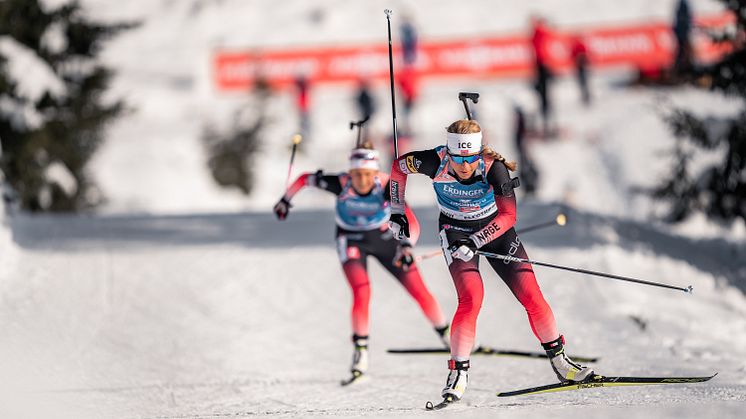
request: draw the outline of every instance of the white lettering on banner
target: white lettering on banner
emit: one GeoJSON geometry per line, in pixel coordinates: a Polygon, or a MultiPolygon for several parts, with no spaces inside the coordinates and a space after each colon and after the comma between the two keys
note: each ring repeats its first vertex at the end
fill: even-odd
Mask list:
{"type": "Polygon", "coordinates": [[[253,78],[257,72],[255,63],[249,62],[233,62],[229,63],[222,63],[218,70],[218,77],[223,80],[232,80],[234,79],[241,80],[253,78]]]}
{"type": "Polygon", "coordinates": [[[446,49],[438,54],[437,59],[443,68],[447,69],[462,68],[468,68],[472,70],[483,70],[490,67],[520,64],[529,61],[533,55],[528,46],[515,44],[503,46],[487,46],[483,45],[466,48],[456,48],[446,49]]]}
{"type": "Polygon", "coordinates": [[[614,55],[636,53],[634,54],[648,53],[654,50],[654,41],[650,38],[648,34],[641,33],[639,34],[629,34],[614,36],[591,36],[588,43],[591,54],[600,56],[605,55],[614,55]]]}
{"type": "Polygon", "coordinates": [[[260,72],[264,77],[281,78],[295,77],[299,74],[304,74],[310,78],[319,70],[320,65],[317,58],[305,58],[301,59],[291,59],[287,60],[271,59],[264,61],[260,61],[259,66],[260,72]]]}
{"type": "Polygon", "coordinates": [[[343,75],[350,76],[358,76],[362,74],[377,74],[384,70],[388,69],[388,56],[384,54],[372,52],[366,52],[357,54],[333,58],[328,67],[329,74],[337,76],[343,75]]]}

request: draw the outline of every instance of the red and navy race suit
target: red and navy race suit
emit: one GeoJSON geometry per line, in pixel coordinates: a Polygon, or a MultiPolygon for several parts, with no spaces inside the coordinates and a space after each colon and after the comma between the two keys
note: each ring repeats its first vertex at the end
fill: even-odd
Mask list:
{"type": "MultiPolygon", "coordinates": [[[[448,248],[459,239],[470,238],[480,250],[526,258],[527,254],[513,227],[516,221],[516,201],[510,176],[505,165],[487,156],[480,160],[478,168],[469,180],[461,180],[449,170],[449,157],[445,146],[434,149],[407,153],[394,162],[391,175],[392,212],[403,213],[407,174],[424,174],[432,179],[441,213],[439,221],[441,245],[458,294],[458,307],[451,326],[451,355],[454,360],[467,360],[475,340],[476,322],[483,298],[483,284],[479,269],[479,258],[475,257],[467,262],[452,258],[448,248]]],[[[525,309],[533,332],[542,343],[552,341],[559,336],[552,311],[543,296],[535,278],[531,265],[488,259],[490,265],[506,284],[525,309]]]]}
{"type": "MultiPolygon", "coordinates": [[[[367,269],[367,256],[372,256],[400,282],[419,305],[425,315],[434,327],[443,327],[446,323],[440,307],[424,283],[416,265],[413,265],[406,271],[395,264],[395,258],[401,244],[394,239],[388,228],[388,222],[390,214],[390,200],[387,174],[378,172],[375,178],[375,186],[368,194],[362,195],[354,190],[350,176],[346,173],[320,176],[310,173],[302,174],[289,188],[285,197],[289,202],[300,189],[306,186],[315,186],[337,195],[336,212],[336,235],[338,256],[353,294],[352,319],[353,334],[360,336],[368,336],[369,318],[370,285],[367,269]]],[[[412,234],[409,244],[414,245],[419,235],[419,226],[413,212],[405,205],[405,210],[411,223],[410,230],[412,234]]]]}

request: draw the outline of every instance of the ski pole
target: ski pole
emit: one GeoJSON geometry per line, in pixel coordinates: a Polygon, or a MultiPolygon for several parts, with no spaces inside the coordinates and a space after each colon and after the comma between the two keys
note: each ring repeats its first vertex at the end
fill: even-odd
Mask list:
{"type": "Polygon", "coordinates": [[[474,253],[490,258],[500,259],[505,261],[530,264],[587,274],[602,277],[613,279],[654,286],[676,290],[683,291],[690,294],[693,292],[693,288],[690,284],[687,288],[673,286],[666,284],[611,274],[595,271],[543,262],[506,255],[487,252],[478,250],[474,253]]]}
{"type": "Polygon", "coordinates": [[[567,218],[565,214],[559,213],[554,220],[534,225],[524,228],[516,233],[524,233],[543,228],[556,225],[563,226],[567,223],[567,218]]]}
{"type": "Polygon", "coordinates": [[[290,160],[285,190],[288,188],[295,155],[297,147],[302,141],[302,137],[299,133],[292,136],[292,145],[293,143],[290,160]]]}
{"type": "Polygon", "coordinates": [[[392,44],[391,25],[390,18],[393,12],[389,9],[385,9],[384,12],[386,14],[388,31],[388,49],[389,61],[390,83],[392,107],[393,131],[393,136],[395,156],[398,160],[399,155],[398,144],[398,139],[396,113],[395,101],[394,80],[393,55],[392,50],[392,44]]]}
{"type": "MultiPolygon", "coordinates": [[[[563,213],[559,213],[554,220],[548,222],[544,222],[527,227],[516,232],[517,234],[521,234],[539,229],[544,228],[555,225],[565,226],[566,222],[566,217],[563,213]]],[[[437,250],[421,255],[415,257],[415,261],[419,262],[424,260],[438,256],[442,254],[442,250],[437,250]]]]}

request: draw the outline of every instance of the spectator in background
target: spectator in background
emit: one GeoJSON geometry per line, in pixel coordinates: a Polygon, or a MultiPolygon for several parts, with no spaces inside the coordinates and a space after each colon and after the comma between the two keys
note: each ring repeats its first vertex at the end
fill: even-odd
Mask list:
{"type": "Polygon", "coordinates": [[[677,42],[677,46],[673,71],[675,75],[683,75],[691,70],[691,62],[692,50],[690,40],[690,36],[692,25],[692,18],[691,11],[688,0],[679,0],[675,13],[673,31],[677,42]]]}
{"type": "Polygon", "coordinates": [[[513,102],[514,120],[514,143],[519,155],[519,161],[518,165],[521,184],[527,197],[534,195],[538,181],[538,172],[531,158],[526,146],[526,125],[525,114],[521,106],[517,102],[513,102]]]}
{"type": "Polygon", "coordinates": [[[539,16],[533,16],[531,20],[533,31],[531,41],[534,53],[535,61],[535,88],[539,96],[543,127],[543,132],[544,136],[548,136],[551,115],[552,111],[549,88],[549,84],[551,80],[551,74],[548,65],[550,60],[549,47],[549,43],[551,35],[550,30],[545,19],[539,16]]]}
{"type": "Polygon", "coordinates": [[[401,40],[403,57],[405,67],[415,65],[417,54],[417,32],[410,18],[405,15],[402,20],[402,23],[400,27],[401,40]]]}
{"type": "Polygon", "coordinates": [[[305,140],[309,140],[310,128],[310,117],[309,84],[308,79],[304,76],[298,76],[295,81],[295,85],[297,90],[296,105],[298,111],[300,123],[300,132],[305,140]]]}
{"type": "Polygon", "coordinates": [[[403,113],[403,129],[406,133],[410,132],[411,123],[410,118],[411,112],[417,100],[418,96],[417,76],[414,67],[405,66],[399,71],[398,78],[398,86],[404,102],[403,113]]]}
{"type": "Polygon", "coordinates": [[[369,82],[365,79],[361,79],[359,80],[356,97],[356,102],[359,112],[360,120],[366,120],[374,115],[376,108],[375,100],[370,91],[369,82]]]}
{"type": "Polygon", "coordinates": [[[588,83],[588,72],[587,68],[589,63],[588,56],[588,51],[583,39],[580,35],[577,35],[572,38],[571,45],[571,57],[575,67],[577,80],[581,93],[582,101],[585,106],[589,106],[591,101],[590,93],[588,83]]]}

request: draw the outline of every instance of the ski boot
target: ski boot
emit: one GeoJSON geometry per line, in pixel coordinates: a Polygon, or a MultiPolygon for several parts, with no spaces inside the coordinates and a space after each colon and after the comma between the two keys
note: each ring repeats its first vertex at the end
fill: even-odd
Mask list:
{"type": "Polygon", "coordinates": [[[450,349],[450,327],[447,323],[445,326],[441,327],[436,327],[435,330],[444,346],[446,349],[450,349]]]}
{"type": "Polygon", "coordinates": [[[581,382],[590,378],[594,375],[594,371],[589,367],[584,367],[571,360],[565,353],[564,348],[564,336],[560,335],[556,340],[542,344],[550,360],[551,365],[560,382],[581,382]]]}
{"type": "Polygon", "coordinates": [[[445,398],[452,397],[456,401],[461,399],[468,385],[468,371],[470,364],[469,360],[463,361],[448,360],[448,366],[450,371],[447,379],[446,386],[441,392],[441,396],[445,398]]]}
{"type": "Polygon", "coordinates": [[[459,401],[462,397],[468,385],[468,378],[469,360],[462,361],[448,360],[448,366],[450,371],[447,379],[446,386],[441,393],[443,401],[437,404],[428,401],[425,406],[426,410],[440,410],[454,403],[459,401]]]}
{"type": "Polygon", "coordinates": [[[369,362],[368,353],[368,336],[353,335],[354,350],[352,363],[350,371],[351,373],[351,377],[341,382],[341,386],[346,386],[362,379],[367,371],[369,362]]]}

